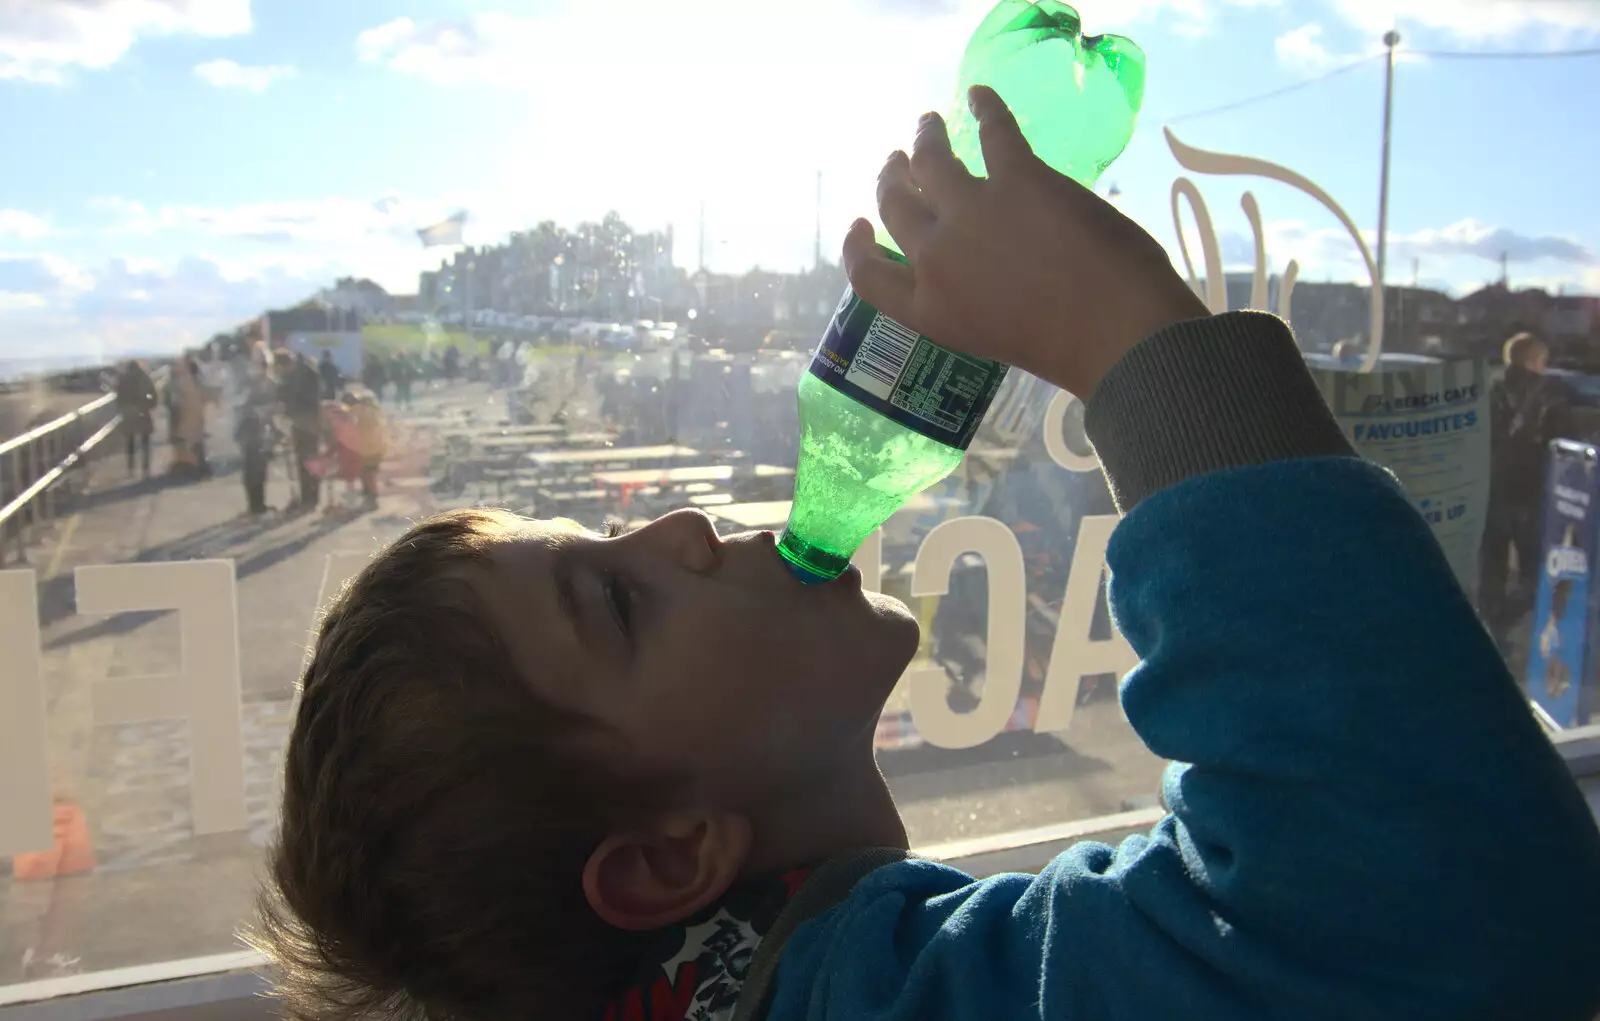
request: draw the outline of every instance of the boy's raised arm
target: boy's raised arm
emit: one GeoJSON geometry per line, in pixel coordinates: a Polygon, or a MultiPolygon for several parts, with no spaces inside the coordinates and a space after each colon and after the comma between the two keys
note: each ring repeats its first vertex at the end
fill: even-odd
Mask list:
{"type": "Polygon", "coordinates": [[[847,247],[853,281],[866,299],[936,338],[1010,360],[1091,397],[1086,422],[1126,517],[1109,548],[1114,616],[1142,660],[1122,690],[1127,718],[1155,753],[1174,760],[1164,787],[1171,814],[1146,837],[1070,849],[1037,877],[1001,877],[974,884],[934,863],[908,863],[874,872],[841,907],[795,934],[782,973],[810,979],[780,984],[773,1017],[1146,1019],[1150,1018],[1591,1019],[1600,998],[1600,836],[1576,787],[1537,726],[1427,528],[1389,475],[1351,456],[1282,322],[1257,312],[1205,318],[1152,241],[1118,213],[1025,155],[1021,136],[990,94],[978,96],[990,181],[959,177],[921,137],[917,159],[885,168],[885,216],[915,266],[905,274],[875,257],[859,229],[847,247]],[[1055,336],[1107,347],[1087,353],[1046,341],[1055,336]],[[1058,273],[1090,276],[1048,286],[1040,257],[1058,273]],[[1004,280],[1006,260],[1017,266],[1021,284],[1004,280]]]}

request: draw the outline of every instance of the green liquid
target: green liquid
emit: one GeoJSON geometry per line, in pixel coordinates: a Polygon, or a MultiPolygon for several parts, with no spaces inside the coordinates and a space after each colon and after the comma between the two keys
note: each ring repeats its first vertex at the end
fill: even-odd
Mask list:
{"type": "Polygon", "coordinates": [[[1001,0],[974,32],[960,66],[957,91],[947,120],[954,152],[974,175],[984,176],[985,168],[976,122],[967,107],[966,90],[977,83],[990,86],[1007,102],[1037,156],[1051,167],[1090,188],[1123,150],[1131,137],[1144,92],[1147,62],[1141,49],[1129,38],[1116,35],[1084,36],[1078,12],[1059,0],[1001,0]]]}
{"type": "Polygon", "coordinates": [[[807,372],[799,384],[801,439],[791,517],[777,549],[805,580],[828,580],[841,574],[860,545],[910,497],[949,475],[959,464],[965,452],[913,431],[846,396],[807,372]]]}

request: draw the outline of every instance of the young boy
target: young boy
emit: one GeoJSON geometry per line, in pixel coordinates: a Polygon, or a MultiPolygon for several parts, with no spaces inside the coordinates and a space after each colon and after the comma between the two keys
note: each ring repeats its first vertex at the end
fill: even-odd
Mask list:
{"type": "Polygon", "coordinates": [[[1387,474],[1352,457],[1281,321],[1253,312],[1210,318],[1151,239],[1116,211],[1036,160],[997,95],[973,93],[990,177],[973,180],[951,154],[942,121],[924,118],[912,158],[894,154],[879,180],[880,213],[912,265],[880,257],[864,222],[851,229],[844,256],[862,298],[937,340],[1017,365],[1090,399],[1086,421],[1125,517],[1109,550],[1116,618],[1143,660],[1122,687],[1126,715],[1154,752],[1175,761],[1163,789],[1171,813],[1145,837],[1069,849],[1039,875],[982,880],[905,855],[906,836],[873,757],[874,719],[917,644],[917,625],[896,601],[862,593],[856,574],[810,589],[788,577],[766,532],[720,539],[703,516],[678,512],[621,537],[490,513],[460,513],[419,525],[367,567],[322,624],[288,753],[283,821],[259,943],[275,955],[291,1014],[312,1021],[387,1016],[464,1019],[828,1019],[1591,1018],[1600,1000],[1600,836],[1575,785],[1535,724],[1424,524],[1387,474]]]}

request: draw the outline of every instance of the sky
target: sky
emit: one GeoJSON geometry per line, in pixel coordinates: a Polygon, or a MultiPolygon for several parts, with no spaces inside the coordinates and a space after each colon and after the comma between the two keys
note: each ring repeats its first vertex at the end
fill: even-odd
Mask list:
{"type": "MultiPolygon", "coordinates": [[[[0,358],[161,351],[192,343],[353,273],[405,294],[442,253],[422,250],[415,230],[465,208],[468,243],[484,245],[546,218],[569,226],[616,209],[638,229],[674,227],[679,265],[698,265],[704,203],[706,264],[718,272],[810,266],[819,207],[828,258],[854,216],[873,213],[873,181],[888,151],[909,144],[919,112],[950,107],[960,52],[992,0],[494,0],[0,0],[0,124],[8,157],[0,162],[0,358]]],[[[1253,266],[1254,248],[1239,200],[1249,190],[1260,204],[1271,268],[1297,260],[1302,280],[1370,280],[1350,235],[1325,206],[1274,180],[1190,173],[1175,160],[1164,128],[1190,147],[1269,160],[1316,181],[1370,238],[1377,223],[1384,65],[1378,58],[1274,98],[1214,114],[1205,111],[1323,76],[1382,51],[1385,30],[1402,34],[1395,75],[1388,279],[1465,293],[1499,277],[1504,254],[1512,284],[1600,295],[1600,133],[1593,130],[1600,58],[1463,60],[1428,53],[1549,51],[1600,46],[1600,0],[1081,0],[1086,31],[1130,35],[1149,57],[1148,87],[1134,140],[1098,186],[1178,256],[1172,194],[1175,179],[1189,176],[1204,196],[1229,270],[1253,266]]]]}

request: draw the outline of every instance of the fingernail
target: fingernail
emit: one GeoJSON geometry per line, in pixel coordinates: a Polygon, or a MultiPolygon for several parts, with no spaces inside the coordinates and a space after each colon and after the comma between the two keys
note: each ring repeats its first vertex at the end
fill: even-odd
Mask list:
{"type": "Polygon", "coordinates": [[[972,114],[976,116],[978,112],[979,104],[980,90],[980,86],[973,86],[968,89],[967,97],[969,109],[972,114]]]}
{"type": "Polygon", "coordinates": [[[939,116],[936,112],[930,111],[921,115],[918,122],[918,130],[932,126],[939,120],[939,116]]]}

